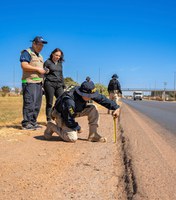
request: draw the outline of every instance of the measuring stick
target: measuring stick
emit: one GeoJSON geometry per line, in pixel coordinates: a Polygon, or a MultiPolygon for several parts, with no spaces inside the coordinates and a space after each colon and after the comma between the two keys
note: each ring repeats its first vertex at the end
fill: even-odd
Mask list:
{"type": "Polygon", "coordinates": [[[117,141],[116,137],[117,138],[116,134],[117,136],[117,122],[116,117],[113,117],[114,125],[114,143],[116,143],[116,139],[117,141]]]}

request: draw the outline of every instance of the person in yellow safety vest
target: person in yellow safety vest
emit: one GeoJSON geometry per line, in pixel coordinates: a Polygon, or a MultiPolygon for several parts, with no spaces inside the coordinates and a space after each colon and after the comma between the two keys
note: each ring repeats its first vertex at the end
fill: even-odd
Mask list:
{"type": "Polygon", "coordinates": [[[23,102],[23,119],[21,123],[22,125],[22,129],[25,130],[35,130],[41,128],[41,126],[39,126],[37,122],[37,118],[39,113],[42,101],[42,87],[43,77],[46,72],[46,71],[43,67],[44,61],[43,63],[43,58],[40,53],[43,48],[44,44],[47,44],[47,41],[43,41],[45,40],[40,36],[36,36],[32,41],[32,47],[22,51],[21,54],[20,58],[21,66],[23,72],[22,76],[22,80],[23,102]]]}

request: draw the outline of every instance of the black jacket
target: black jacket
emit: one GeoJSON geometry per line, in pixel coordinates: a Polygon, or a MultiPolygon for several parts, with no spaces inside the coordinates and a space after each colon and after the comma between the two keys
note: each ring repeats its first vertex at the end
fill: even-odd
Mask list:
{"type": "MultiPolygon", "coordinates": [[[[60,113],[67,127],[71,128],[75,130],[80,130],[80,127],[78,123],[74,121],[77,113],[82,111],[86,108],[87,104],[87,102],[83,100],[82,96],[81,96],[75,91],[76,87],[67,92],[64,92],[56,101],[54,108],[60,113]]],[[[113,110],[115,110],[120,107],[115,102],[110,100],[103,95],[99,94],[96,98],[92,98],[92,100],[105,107],[108,109],[113,110]]]]}
{"type": "Polygon", "coordinates": [[[108,92],[110,92],[116,90],[118,90],[122,95],[121,86],[119,82],[116,78],[112,78],[109,83],[108,86],[108,92]]]}
{"type": "Polygon", "coordinates": [[[63,75],[62,62],[58,62],[56,65],[51,59],[49,59],[45,61],[44,66],[44,67],[49,69],[49,73],[47,74],[45,74],[45,80],[53,82],[57,82],[62,86],[64,86],[64,80],[63,75]]]}

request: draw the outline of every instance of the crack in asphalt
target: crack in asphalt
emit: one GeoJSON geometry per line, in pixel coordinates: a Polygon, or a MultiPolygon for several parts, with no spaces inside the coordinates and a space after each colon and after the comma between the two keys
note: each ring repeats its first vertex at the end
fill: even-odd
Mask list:
{"type": "Polygon", "coordinates": [[[132,159],[130,155],[128,150],[127,141],[123,133],[125,133],[124,132],[123,128],[119,125],[120,136],[120,140],[122,145],[121,146],[123,163],[124,167],[124,173],[123,178],[125,186],[125,190],[127,195],[127,200],[132,200],[134,195],[137,193],[137,184],[134,172],[132,165],[132,159]]]}

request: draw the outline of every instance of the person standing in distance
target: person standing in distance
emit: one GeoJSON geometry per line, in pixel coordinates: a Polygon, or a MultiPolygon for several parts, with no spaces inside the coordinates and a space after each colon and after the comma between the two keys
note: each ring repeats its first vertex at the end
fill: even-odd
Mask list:
{"type": "Polygon", "coordinates": [[[87,83],[88,82],[92,81],[91,80],[91,79],[88,75],[86,78],[87,83]]]}
{"type": "MultiPolygon", "coordinates": [[[[109,99],[114,101],[118,104],[119,104],[119,100],[121,94],[122,96],[122,92],[120,82],[119,83],[117,74],[113,74],[112,78],[109,82],[108,87],[109,99]]],[[[110,112],[110,110],[108,110],[108,115],[110,112]]]]}
{"type": "Polygon", "coordinates": [[[42,85],[43,77],[46,72],[43,67],[43,58],[40,53],[43,48],[44,44],[47,44],[47,41],[43,41],[45,40],[40,36],[36,36],[32,41],[32,47],[22,51],[21,54],[20,59],[22,71],[23,71],[22,76],[22,80],[23,102],[23,112],[22,129],[25,130],[34,130],[42,127],[38,125],[37,120],[38,115],[41,107],[42,99],[42,85]]]}
{"type": "Polygon", "coordinates": [[[64,61],[64,55],[62,51],[58,47],[51,52],[51,53],[50,57],[45,61],[44,66],[44,67],[48,72],[49,73],[45,74],[44,83],[44,88],[46,100],[46,114],[47,122],[50,122],[51,120],[51,111],[53,103],[53,101],[54,95],[57,99],[64,91],[65,85],[64,83],[63,72],[62,62],[64,61]]]}

